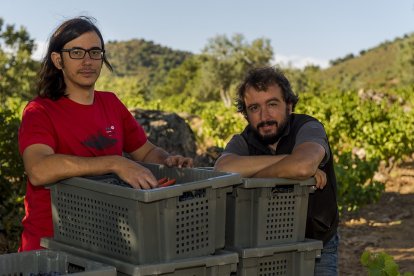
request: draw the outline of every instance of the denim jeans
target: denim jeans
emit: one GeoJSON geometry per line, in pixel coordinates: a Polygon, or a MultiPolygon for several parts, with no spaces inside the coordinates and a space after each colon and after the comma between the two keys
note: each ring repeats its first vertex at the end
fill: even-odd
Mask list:
{"type": "Polygon", "coordinates": [[[338,251],[339,239],[339,235],[336,233],[324,246],[321,252],[321,258],[317,258],[315,264],[314,276],[338,276],[338,251]]]}

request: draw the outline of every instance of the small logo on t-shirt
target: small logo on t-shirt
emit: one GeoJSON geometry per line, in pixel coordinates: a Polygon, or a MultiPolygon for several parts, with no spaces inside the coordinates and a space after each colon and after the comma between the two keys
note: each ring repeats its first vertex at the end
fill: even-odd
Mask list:
{"type": "Polygon", "coordinates": [[[108,136],[113,136],[115,133],[115,126],[113,125],[110,126],[105,128],[105,131],[108,136]]]}

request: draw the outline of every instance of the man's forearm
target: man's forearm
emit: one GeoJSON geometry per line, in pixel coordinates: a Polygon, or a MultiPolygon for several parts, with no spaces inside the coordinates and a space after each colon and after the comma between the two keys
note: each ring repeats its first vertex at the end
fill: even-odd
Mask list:
{"type": "Polygon", "coordinates": [[[271,164],[256,173],[253,177],[276,177],[298,179],[305,179],[314,176],[325,154],[324,148],[318,144],[310,142],[306,142],[298,146],[293,150],[292,154],[287,155],[285,158],[276,164],[271,164]]]}
{"type": "Polygon", "coordinates": [[[215,170],[220,171],[239,173],[244,177],[251,177],[260,171],[264,169],[270,165],[268,164],[276,164],[281,160],[287,155],[264,156],[266,155],[254,156],[240,156],[232,154],[228,154],[220,157],[217,161],[215,165],[215,170]]]}
{"type": "Polygon", "coordinates": [[[157,146],[155,146],[155,147],[151,149],[142,161],[148,163],[164,164],[164,162],[169,155],[170,154],[163,149],[157,146]]]}
{"type": "Polygon", "coordinates": [[[301,180],[302,179],[306,179],[314,175],[316,172],[317,167],[313,169],[313,167],[311,168],[303,161],[305,160],[300,160],[289,154],[288,156],[276,164],[271,164],[254,174],[252,177],[265,178],[270,178],[274,177],[283,178],[297,179],[301,180]]]}
{"type": "Polygon", "coordinates": [[[96,175],[116,172],[116,167],[125,158],[115,155],[111,156],[93,157],[82,157],[59,154],[53,154],[45,157],[37,164],[36,164],[31,168],[26,168],[30,180],[33,185],[44,185],[54,183],[60,180],[74,176],[89,175],[96,175]]]}

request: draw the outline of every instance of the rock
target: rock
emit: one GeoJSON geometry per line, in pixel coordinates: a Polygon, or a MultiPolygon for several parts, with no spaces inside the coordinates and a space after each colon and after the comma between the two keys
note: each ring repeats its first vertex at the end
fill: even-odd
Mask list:
{"type": "Polygon", "coordinates": [[[201,167],[213,167],[215,162],[222,152],[223,150],[223,148],[212,146],[213,147],[208,147],[207,150],[196,157],[195,162],[196,166],[201,167]]]}
{"type": "Polygon", "coordinates": [[[184,156],[194,158],[194,167],[212,167],[223,150],[221,147],[211,146],[203,150],[197,149],[197,145],[195,135],[191,128],[183,118],[177,114],[155,110],[136,109],[129,110],[134,117],[144,129],[150,141],[156,145],[161,147],[172,154],[179,154],[184,156]]]}
{"type": "Polygon", "coordinates": [[[174,113],[171,113],[155,110],[134,109],[130,111],[134,117],[144,129],[150,141],[156,145],[159,146],[172,154],[179,154],[188,157],[195,158],[197,149],[196,144],[195,135],[183,118],[174,113]]]}

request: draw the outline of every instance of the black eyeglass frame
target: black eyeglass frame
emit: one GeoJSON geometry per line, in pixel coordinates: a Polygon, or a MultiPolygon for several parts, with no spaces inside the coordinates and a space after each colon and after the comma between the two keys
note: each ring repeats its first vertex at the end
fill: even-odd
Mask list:
{"type": "Polygon", "coordinates": [[[106,50],[97,47],[89,48],[91,49],[86,49],[79,47],[72,47],[74,48],[62,49],[61,48],[60,52],[68,52],[71,59],[80,60],[80,59],[84,59],[86,55],[87,52],[89,56],[89,57],[94,60],[100,60],[104,59],[105,51],[106,50]],[[79,50],[84,51],[84,53],[82,57],[73,57],[71,52],[75,50],[79,50]],[[95,50],[99,50],[100,52],[100,58],[93,58],[89,52],[95,50]]]}

